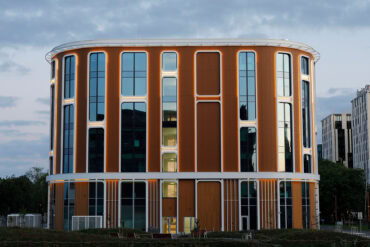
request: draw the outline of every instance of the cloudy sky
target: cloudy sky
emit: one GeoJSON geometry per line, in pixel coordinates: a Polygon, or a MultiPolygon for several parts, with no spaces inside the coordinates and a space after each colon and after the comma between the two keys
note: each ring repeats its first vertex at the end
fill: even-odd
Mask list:
{"type": "Polygon", "coordinates": [[[94,39],[127,38],[272,38],[303,42],[313,47],[321,53],[321,58],[317,66],[317,118],[320,119],[331,112],[349,112],[351,108],[350,102],[357,90],[370,82],[370,0],[314,0],[310,1],[290,0],[239,0],[166,0],[136,1],[112,0],[108,1],[94,0],[81,1],[77,0],[0,0],[0,177],[22,174],[31,167],[35,166],[48,168],[49,96],[49,66],[44,58],[45,54],[56,45],[72,41],[94,39]]]}

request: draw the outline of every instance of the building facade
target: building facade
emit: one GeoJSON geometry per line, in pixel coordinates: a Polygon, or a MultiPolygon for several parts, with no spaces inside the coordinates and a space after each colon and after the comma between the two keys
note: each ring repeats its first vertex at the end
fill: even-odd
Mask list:
{"type": "Polygon", "coordinates": [[[316,154],[315,117],[314,67],[319,55],[315,50],[304,44],[283,40],[100,40],[68,43],[54,48],[46,57],[51,65],[51,124],[49,192],[49,228],[72,230],[75,217],[101,216],[103,227],[125,227],[165,233],[189,233],[197,225],[199,229],[210,231],[235,231],[251,229],[298,228],[317,228],[319,221],[318,183],[319,179],[316,154]]]}
{"type": "Polygon", "coordinates": [[[370,137],[368,132],[369,128],[369,123],[368,119],[370,115],[369,107],[369,103],[370,97],[369,98],[370,90],[370,85],[366,85],[365,87],[357,91],[356,97],[351,101],[352,105],[352,115],[353,137],[353,154],[354,168],[364,169],[368,185],[370,183],[369,162],[369,139],[370,137]]]}
{"type": "Polygon", "coordinates": [[[351,114],[347,113],[343,113],[341,114],[332,114],[328,116],[322,120],[322,158],[334,162],[338,163],[342,163],[349,168],[353,168],[353,162],[352,139],[352,131],[351,114]]]}

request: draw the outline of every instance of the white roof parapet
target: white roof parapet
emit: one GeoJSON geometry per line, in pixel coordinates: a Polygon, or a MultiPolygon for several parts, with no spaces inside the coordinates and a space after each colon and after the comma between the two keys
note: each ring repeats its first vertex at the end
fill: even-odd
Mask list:
{"type": "Polygon", "coordinates": [[[272,46],[293,48],[305,51],[311,53],[314,57],[316,63],[320,58],[320,53],[311,47],[303,43],[295,42],[287,40],[271,39],[112,39],[110,40],[93,40],[81,41],[65,43],[55,47],[45,55],[46,60],[50,63],[52,57],[56,54],[61,52],[80,48],[99,47],[122,47],[126,46],[145,47],[168,46],[272,46]]]}

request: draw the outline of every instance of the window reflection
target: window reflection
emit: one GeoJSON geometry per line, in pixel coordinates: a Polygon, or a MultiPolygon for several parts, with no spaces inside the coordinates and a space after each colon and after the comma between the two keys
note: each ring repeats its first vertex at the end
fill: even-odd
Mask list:
{"type": "Polygon", "coordinates": [[[302,182],[302,224],[304,229],[309,229],[310,227],[310,202],[309,187],[309,183],[305,182],[302,182]]]}
{"type": "Polygon", "coordinates": [[[94,216],[100,215],[103,216],[104,210],[104,183],[102,182],[89,182],[89,188],[88,209],[89,215],[94,216]]]}
{"type": "Polygon", "coordinates": [[[280,223],[281,229],[293,228],[292,227],[293,223],[292,216],[292,187],[291,182],[280,182],[279,186],[280,196],[280,223]]]}
{"type": "Polygon", "coordinates": [[[242,127],[240,130],[240,145],[241,171],[244,172],[252,172],[257,171],[257,163],[256,142],[256,128],[246,127],[242,127]]]}
{"type": "Polygon", "coordinates": [[[311,148],[311,126],[310,121],[311,123],[310,114],[310,97],[309,82],[307,81],[302,81],[302,96],[301,94],[302,102],[302,122],[303,128],[302,132],[303,136],[303,146],[307,148],[311,148]]]}
{"type": "Polygon", "coordinates": [[[90,53],[90,67],[89,72],[90,70],[89,79],[89,121],[100,121],[104,120],[105,108],[105,53],[101,52],[96,53],[90,53]]]}
{"type": "Polygon", "coordinates": [[[240,52],[239,55],[239,95],[240,117],[241,120],[252,120],[256,119],[256,82],[255,78],[256,74],[255,69],[255,54],[252,52],[240,52]]]}
{"type": "Polygon", "coordinates": [[[307,75],[309,75],[309,59],[306,57],[301,57],[301,73],[307,75]]]}
{"type": "MultiPolygon", "coordinates": [[[[67,99],[72,98],[74,97],[75,79],[75,56],[68,56],[64,58],[64,98],[67,99]]],[[[55,66],[54,69],[52,70],[55,70],[55,66]]]]}
{"type": "Polygon", "coordinates": [[[292,146],[292,141],[291,118],[292,115],[291,110],[291,103],[279,103],[278,106],[278,157],[279,171],[293,172],[292,146]]]}
{"type": "Polygon", "coordinates": [[[276,70],[277,90],[278,96],[291,96],[291,86],[290,69],[291,65],[290,64],[290,55],[285,53],[278,53],[277,56],[276,66],[276,70]]]}
{"type": "Polygon", "coordinates": [[[65,107],[64,105],[63,120],[63,173],[72,173],[73,171],[73,160],[74,138],[74,106],[72,105],[66,105],[65,107]]]}
{"type": "Polygon", "coordinates": [[[304,173],[311,173],[312,171],[311,159],[311,155],[305,154],[303,160],[304,158],[304,173]]]}
{"type": "Polygon", "coordinates": [[[176,71],[177,69],[177,54],[174,52],[164,52],[162,55],[162,70],[165,71],[176,71]]]}
{"type": "Polygon", "coordinates": [[[147,56],[145,52],[126,52],[122,53],[121,64],[121,94],[125,96],[146,96],[147,78],[147,56]]]}
{"type": "Polygon", "coordinates": [[[177,79],[173,77],[166,77],[162,79],[162,144],[165,146],[177,146],[177,79]]]}
{"type": "Polygon", "coordinates": [[[241,193],[240,197],[241,203],[241,211],[242,225],[242,229],[243,231],[248,230],[256,230],[257,228],[257,185],[255,181],[251,181],[249,182],[242,182],[241,185],[241,193]]]}
{"type": "Polygon", "coordinates": [[[121,185],[121,220],[120,218],[121,227],[126,228],[133,228],[143,230],[145,230],[146,226],[146,184],[143,182],[136,182],[134,183],[130,182],[122,182],[121,185]]]}

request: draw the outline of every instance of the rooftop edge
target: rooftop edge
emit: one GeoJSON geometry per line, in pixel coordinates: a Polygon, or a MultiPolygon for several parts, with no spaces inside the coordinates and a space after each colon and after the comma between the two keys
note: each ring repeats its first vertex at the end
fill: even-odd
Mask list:
{"type": "Polygon", "coordinates": [[[302,50],[311,53],[314,57],[316,63],[320,58],[320,53],[311,47],[303,43],[286,40],[274,39],[108,39],[106,40],[91,40],[71,42],[65,43],[55,47],[45,55],[45,59],[49,64],[51,62],[51,58],[56,54],[62,52],[75,49],[93,47],[112,47],[127,46],[144,47],[167,46],[272,46],[290,48],[302,50]]]}

